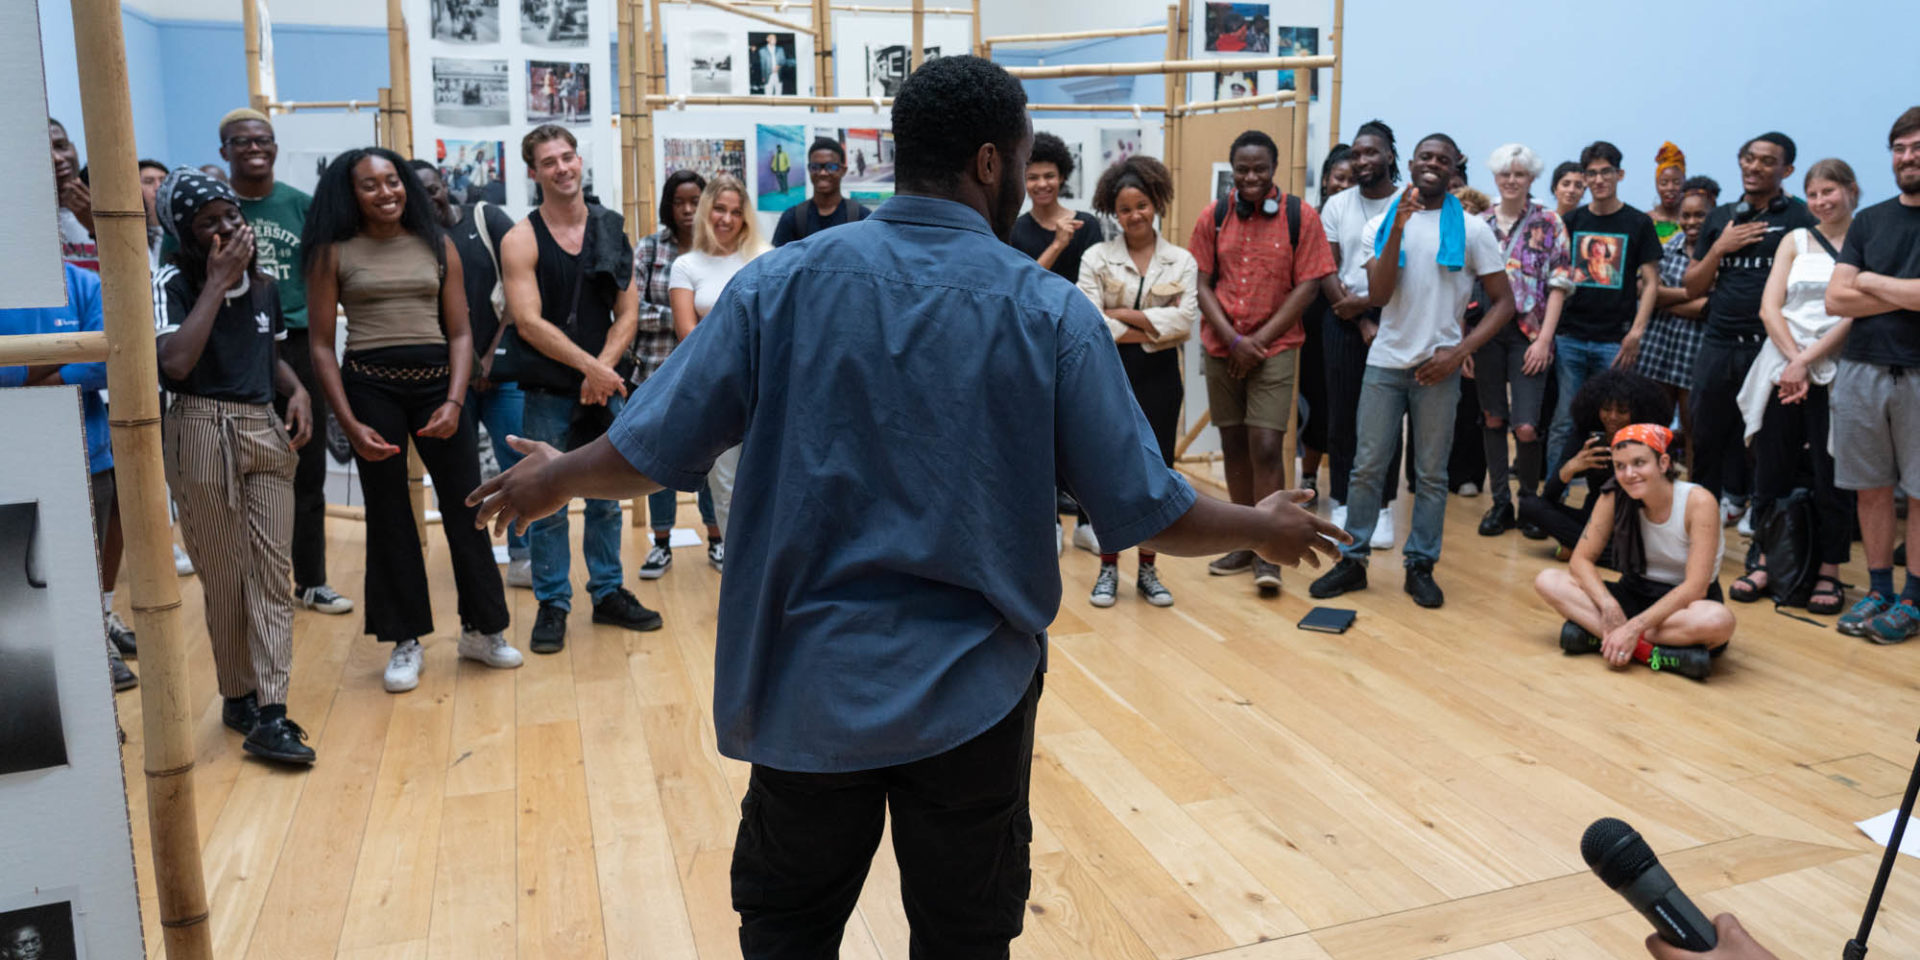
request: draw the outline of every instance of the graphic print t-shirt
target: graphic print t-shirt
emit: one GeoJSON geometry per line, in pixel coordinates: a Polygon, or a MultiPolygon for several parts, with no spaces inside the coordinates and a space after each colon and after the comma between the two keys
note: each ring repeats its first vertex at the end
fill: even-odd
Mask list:
{"type": "Polygon", "coordinates": [[[303,329],[307,327],[306,293],[304,274],[301,268],[301,237],[311,200],[310,195],[278,181],[266,197],[257,200],[242,198],[240,205],[243,214],[254,231],[260,269],[275,281],[288,329],[303,329]]]}
{"type": "Polygon", "coordinates": [[[1652,218],[1628,204],[1608,215],[1599,215],[1583,204],[1564,218],[1571,245],[1570,277],[1575,287],[1564,306],[1557,335],[1593,342],[1621,342],[1631,326],[1639,301],[1638,272],[1645,263],[1657,265],[1663,252],[1652,218]]]}
{"type": "MultiPolygon", "coordinates": [[[[201,357],[185,379],[175,380],[160,372],[160,385],[167,391],[213,399],[259,404],[270,403],[274,397],[274,378],[278,355],[275,341],[286,338],[282,310],[275,286],[252,276],[243,291],[231,292],[221,301],[201,357]]],[[[176,266],[169,264],[153,277],[156,337],[164,337],[180,330],[202,291],[176,266]]]]}
{"type": "MultiPolygon", "coordinates": [[[[1789,198],[1780,211],[1764,210],[1743,219],[1767,224],[1768,229],[1763,238],[1721,258],[1708,305],[1705,338],[1724,343],[1739,337],[1761,337],[1765,333],[1758,309],[1779,243],[1788,231],[1797,228],[1817,228],[1817,222],[1803,202],[1789,198]]],[[[1717,207],[1709,216],[1695,241],[1693,258],[1702,261],[1723,232],[1732,224],[1739,201],[1717,207]]]]}

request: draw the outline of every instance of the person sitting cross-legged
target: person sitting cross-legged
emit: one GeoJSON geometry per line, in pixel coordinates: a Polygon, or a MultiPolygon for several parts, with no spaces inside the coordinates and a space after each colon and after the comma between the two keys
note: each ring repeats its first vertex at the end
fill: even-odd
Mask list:
{"type": "Polygon", "coordinates": [[[1732,636],[1736,620],[1723,602],[1717,579],[1725,540],[1716,499],[1703,487],[1675,479],[1679,469],[1667,453],[1672,431],[1657,424],[1637,423],[1617,431],[1611,439],[1614,479],[1607,484],[1567,569],[1549,569],[1536,576],[1535,589],[1550,606],[1567,618],[1559,642],[1568,654],[1599,652],[1616,668],[1638,662],[1695,679],[1705,679],[1732,636]],[[1622,576],[1618,581],[1602,582],[1595,561],[1609,543],[1622,576]]]}

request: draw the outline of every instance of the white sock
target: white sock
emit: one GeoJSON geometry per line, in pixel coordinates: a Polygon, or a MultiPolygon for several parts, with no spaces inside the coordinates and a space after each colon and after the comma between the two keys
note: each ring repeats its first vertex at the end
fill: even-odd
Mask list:
{"type": "Polygon", "coordinates": [[[114,597],[115,591],[109,590],[102,592],[103,613],[112,613],[114,609],[114,597]]]}

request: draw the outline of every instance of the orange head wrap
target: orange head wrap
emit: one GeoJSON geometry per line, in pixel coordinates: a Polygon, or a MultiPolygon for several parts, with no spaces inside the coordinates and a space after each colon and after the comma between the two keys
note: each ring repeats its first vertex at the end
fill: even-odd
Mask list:
{"type": "Polygon", "coordinates": [[[1612,438],[1610,445],[1615,446],[1628,441],[1643,443],[1658,453],[1663,454],[1667,452],[1673,436],[1672,432],[1668,427],[1651,423],[1638,423],[1627,426],[1616,432],[1612,438]]]}
{"type": "Polygon", "coordinates": [[[1684,177],[1686,167],[1684,154],[1676,145],[1669,141],[1662,144],[1655,157],[1656,176],[1662,170],[1668,167],[1675,167],[1679,169],[1684,177]]]}

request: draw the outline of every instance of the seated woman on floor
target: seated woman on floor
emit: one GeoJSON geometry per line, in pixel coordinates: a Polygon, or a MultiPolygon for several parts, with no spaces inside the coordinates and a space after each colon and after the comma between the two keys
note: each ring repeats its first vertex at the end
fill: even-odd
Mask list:
{"type": "MultiPolygon", "coordinates": [[[[1540,496],[1521,490],[1517,512],[1523,533],[1537,539],[1536,530],[1558,541],[1557,558],[1566,561],[1586,528],[1602,487],[1614,477],[1607,440],[1627,425],[1637,423],[1671,424],[1674,413],[1673,403],[1659,383],[1638,374],[1618,369],[1609,369],[1587,379],[1569,405],[1577,436],[1585,437],[1581,447],[1553,469],[1540,496]],[[1585,501],[1578,509],[1563,503],[1570,486],[1584,476],[1587,489],[1585,501]]],[[[1618,569],[1605,543],[1596,563],[1603,568],[1618,569]]]]}
{"type": "Polygon", "coordinates": [[[1594,510],[1567,569],[1547,569],[1536,578],[1535,589],[1548,604],[1568,619],[1561,632],[1561,647],[1569,654],[1599,652],[1616,668],[1635,662],[1703,680],[1733,634],[1735,619],[1723,602],[1717,579],[1725,544],[1717,500],[1701,486],[1675,479],[1680,471],[1668,454],[1673,432],[1660,424],[1635,423],[1616,432],[1610,440],[1614,479],[1592,497],[1594,510]],[[1623,575],[1618,581],[1602,582],[1595,561],[1608,543],[1623,575]]]}

